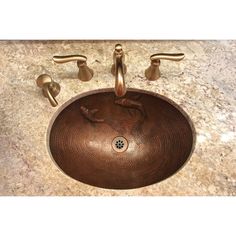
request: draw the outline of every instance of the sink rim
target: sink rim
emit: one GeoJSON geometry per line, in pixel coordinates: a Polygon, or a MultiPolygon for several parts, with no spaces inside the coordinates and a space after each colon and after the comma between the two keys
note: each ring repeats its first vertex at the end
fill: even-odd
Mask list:
{"type": "Polygon", "coordinates": [[[114,92],[114,88],[109,87],[111,88],[104,88],[86,91],[79,94],[73,97],[61,105],[56,111],[53,115],[49,122],[46,135],[46,142],[47,150],[51,159],[61,173],[67,177],[72,180],[91,187],[96,188],[104,189],[113,191],[118,190],[118,191],[123,190],[127,191],[128,190],[144,188],[155,184],[158,184],[172,177],[177,173],[182,170],[189,161],[195,149],[196,143],[196,130],[194,124],[192,120],[186,111],[179,105],[171,99],[165,96],[158,93],[152,91],[135,88],[127,88],[127,92],[131,91],[136,92],[142,93],[156,97],[157,97],[165,101],[176,108],[176,109],[180,111],[181,113],[186,119],[191,129],[192,133],[193,140],[192,141],[192,147],[188,157],[182,166],[178,169],[171,175],[161,180],[156,183],[147,185],[142,187],[138,187],[126,189],[112,188],[107,188],[91,185],[75,179],[63,171],[59,165],[56,162],[51,152],[49,139],[50,141],[50,135],[52,127],[55,121],[61,112],[68,106],[75,101],[81,98],[91,95],[99,93],[110,92],[114,92]]]}

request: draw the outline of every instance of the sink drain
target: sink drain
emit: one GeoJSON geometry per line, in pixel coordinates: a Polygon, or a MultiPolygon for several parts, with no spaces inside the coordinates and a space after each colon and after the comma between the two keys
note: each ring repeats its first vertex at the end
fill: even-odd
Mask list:
{"type": "Polygon", "coordinates": [[[128,143],[127,139],[123,138],[125,137],[119,136],[117,137],[115,137],[112,142],[112,148],[117,152],[122,152],[126,151],[128,147],[128,143]]]}

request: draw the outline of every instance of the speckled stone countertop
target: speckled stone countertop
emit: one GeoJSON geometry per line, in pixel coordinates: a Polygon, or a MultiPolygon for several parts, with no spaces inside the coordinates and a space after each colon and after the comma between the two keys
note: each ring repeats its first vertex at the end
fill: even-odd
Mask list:
{"type": "Polygon", "coordinates": [[[126,63],[128,70],[126,77],[127,87],[139,88],[159,93],[170,98],[182,107],[191,117],[197,131],[197,140],[194,152],[189,162],[175,175],[160,183],[142,188],[130,190],[108,190],[87,185],[72,179],[61,172],[51,159],[47,149],[46,134],[51,118],[60,106],[70,99],[86,91],[114,86],[114,78],[110,73],[110,69],[115,41],[0,41],[0,195],[81,195],[85,196],[96,195],[110,196],[119,195],[236,195],[236,84],[236,41],[126,41],[122,42],[126,57],[126,63]],[[76,63],[57,65],[52,62],[52,56],[57,54],[61,55],[72,54],[85,54],[88,58],[88,64],[95,72],[93,79],[86,83],[78,80],[76,63]],[[180,62],[163,61],[161,65],[161,78],[157,81],[150,82],[144,78],[144,70],[150,65],[149,56],[158,52],[183,52],[186,56],[184,60],[180,62]],[[59,106],[55,108],[51,107],[47,99],[43,97],[41,91],[36,85],[35,80],[41,73],[49,73],[61,86],[61,92],[57,98],[59,106]]]}

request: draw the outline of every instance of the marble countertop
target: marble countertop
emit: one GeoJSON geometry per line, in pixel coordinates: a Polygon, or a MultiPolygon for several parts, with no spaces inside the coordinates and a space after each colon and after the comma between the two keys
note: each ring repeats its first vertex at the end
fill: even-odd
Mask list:
{"type": "Polygon", "coordinates": [[[168,97],[181,106],[191,117],[197,131],[197,140],[195,149],[189,162],[175,175],[160,183],[145,187],[131,190],[109,190],[90,186],[74,180],[62,173],[51,159],[47,149],[46,138],[47,129],[53,115],[65,102],[81,93],[100,88],[114,87],[114,78],[110,71],[115,41],[0,41],[0,195],[81,195],[85,196],[98,195],[108,196],[121,195],[236,195],[236,84],[236,41],[121,41],[125,52],[127,69],[126,80],[127,87],[138,88],[156,92],[168,97]],[[52,62],[52,55],[59,55],[74,54],[85,54],[88,58],[88,64],[94,71],[94,76],[92,80],[86,83],[78,80],[76,63],[57,65],[52,62]],[[157,81],[147,81],[144,76],[144,70],[150,65],[149,56],[158,52],[183,52],[186,56],[184,60],[180,62],[161,61],[161,78],[157,81]],[[43,97],[41,91],[36,85],[35,80],[41,73],[49,73],[61,86],[61,92],[57,98],[59,105],[55,108],[51,107],[47,99],[43,97]]]}

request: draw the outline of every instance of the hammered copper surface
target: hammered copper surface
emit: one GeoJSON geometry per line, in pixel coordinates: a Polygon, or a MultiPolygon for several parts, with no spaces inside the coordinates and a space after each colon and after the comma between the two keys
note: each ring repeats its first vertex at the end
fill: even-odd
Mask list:
{"type": "Polygon", "coordinates": [[[113,89],[103,89],[81,95],[79,98],[68,105],[57,115],[49,133],[49,145],[52,156],[57,164],[64,173],[75,179],[84,183],[99,187],[114,189],[128,189],[141,187],[156,183],[167,178],[172,175],[181,168],[188,159],[192,152],[194,146],[195,134],[193,126],[185,112],[169,99],[157,94],[140,90],[128,90],[125,98],[142,105],[145,110],[145,116],[138,107],[124,106],[118,102],[113,89]],[[116,152],[112,146],[112,142],[116,136],[124,137],[128,142],[128,148],[123,152],[116,152]],[[82,112],[81,107],[87,108],[88,114],[93,114],[100,122],[94,122],[86,117],[82,112]]]}

